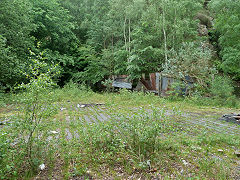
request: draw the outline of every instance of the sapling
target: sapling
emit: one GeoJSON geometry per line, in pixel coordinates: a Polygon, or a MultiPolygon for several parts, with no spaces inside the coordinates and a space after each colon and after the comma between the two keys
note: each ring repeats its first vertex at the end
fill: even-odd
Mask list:
{"type": "Polygon", "coordinates": [[[22,97],[20,102],[23,106],[21,113],[21,120],[19,129],[22,133],[22,136],[25,147],[25,154],[30,166],[34,168],[41,162],[36,158],[34,158],[33,153],[33,148],[36,147],[36,153],[40,153],[44,142],[42,139],[44,133],[43,130],[44,125],[43,121],[47,119],[54,113],[55,109],[51,102],[52,98],[50,92],[51,89],[57,84],[53,82],[53,77],[60,73],[57,70],[58,65],[50,66],[44,61],[43,52],[38,55],[30,51],[31,56],[30,60],[32,62],[29,67],[30,72],[24,72],[24,74],[28,80],[28,83],[23,83],[17,87],[25,92],[19,95],[22,97]]]}

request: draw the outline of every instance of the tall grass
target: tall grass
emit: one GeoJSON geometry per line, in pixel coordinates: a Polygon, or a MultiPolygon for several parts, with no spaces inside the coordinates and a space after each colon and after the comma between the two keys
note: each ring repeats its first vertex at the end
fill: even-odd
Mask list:
{"type": "MultiPolygon", "coordinates": [[[[51,96],[52,106],[48,106],[54,109],[41,124],[39,127],[39,134],[35,133],[33,144],[34,157],[32,163],[34,167],[32,170],[26,163],[28,160],[24,154],[26,147],[24,144],[27,136],[25,126],[19,118],[24,116],[24,109],[12,110],[11,115],[7,116],[13,123],[2,126],[0,137],[0,179],[16,179],[20,177],[32,177],[41,172],[37,167],[43,163],[48,167],[45,173],[59,173],[54,171],[54,167],[59,166],[61,174],[61,178],[69,179],[74,176],[79,177],[89,177],[89,175],[102,179],[104,175],[110,177],[116,177],[120,167],[123,178],[133,175],[149,178],[152,176],[180,178],[218,178],[229,179],[234,169],[234,161],[238,158],[233,155],[234,150],[238,148],[240,144],[239,136],[235,135],[229,135],[208,131],[200,126],[196,127],[190,125],[186,123],[186,119],[182,116],[184,107],[177,105],[166,99],[162,99],[151,94],[144,94],[140,92],[133,92],[121,90],[119,94],[109,93],[97,94],[82,86],[80,87],[74,84],[69,84],[62,89],[56,89],[44,95],[45,101],[51,96]],[[97,119],[98,111],[91,111],[86,108],[79,111],[72,107],[82,103],[106,103],[102,113],[110,116],[108,120],[91,123],[84,120],[83,116],[87,114],[93,116],[97,119]],[[67,127],[73,136],[76,132],[79,135],[67,140],[65,130],[67,127]],[[50,132],[54,130],[59,133],[55,135],[50,132]],[[70,117],[70,123],[66,121],[66,117],[70,117]],[[218,152],[218,149],[223,149],[224,153],[218,152]],[[110,172],[106,175],[105,171],[107,168],[110,172]],[[222,161],[216,160],[216,156],[223,160],[222,161]],[[63,111],[59,110],[63,107],[67,109],[63,111]]],[[[13,95],[12,99],[25,97],[19,93],[17,96],[13,95]]]]}

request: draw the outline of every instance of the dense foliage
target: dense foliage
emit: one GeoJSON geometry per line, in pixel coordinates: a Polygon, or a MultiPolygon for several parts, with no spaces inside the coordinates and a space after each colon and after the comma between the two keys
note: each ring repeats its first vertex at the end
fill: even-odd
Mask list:
{"type": "Polygon", "coordinates": [[[236,80],[240,80],[239,41],[239,16],[240,4],[239,0],[234,1],[226,0],[212,0],[210,4],[201,0],[194,1],[188,0],[103,0],[18,0],[1,0],[0,5],[0,85],[1,89],[11,88],[22,82],[27,82],[20,71],[29,71],[29,49],[33,52],[45,51],[48,65],[59,64],[61,72],[58,78],[58,84],[63,85],[71,80],[78,82],[84,82],[90,85],[94,85],[102,80],[112,78],[112,75],[127,74],[133,79],[138,79],[144,73],[167,71],[166,66],[176,61],[182,68],[170,73],[177,74],[195,75],[197,79],[203,81],[213,72],[212,51],[217,51],[219,56],[217,57],[218,69],[231,76],[236,80]],[[199,23],[207,25],[208,30],[211,30],[211,38],[215,48],[206,50],[205,45],[209,36],[199,36],[198,29],[199,23]],[[197,70],[199,65],[203,66],[204,72],[192,72],[189,68],[197,70]],[[196,62],[191,54],[197,54],[198,59],[196,62]],[[190,48],[186,49],[186,44],[195,44],[190,48]],[[40,41],[40,48],[35,48],[40,41]]]}
{"type": "Polygon", "coordinates": [[[220,47],[220,54],[221,60],[219,65],[222,70],[226,73],[228,73],[232,75],[235,79],[239,80],[240,78],[240,32],[239,34],[240,28],[240,1],[238,0],[234,1],[226,0],[216,0],[211,2],[211,8],[213,8],[213,12],[215,13],[216,17],[215,32],[216,30],[219,36],[218,43],[220,47]]]}

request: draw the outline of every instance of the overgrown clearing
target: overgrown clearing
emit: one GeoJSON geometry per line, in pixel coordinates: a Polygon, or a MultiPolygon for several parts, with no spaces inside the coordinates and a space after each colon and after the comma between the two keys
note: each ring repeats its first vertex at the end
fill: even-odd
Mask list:
{"type": "MultiPolygon", "coordinates": [[[[184,179],[189,177],[199,179],[239,179],[240,159],[236,153],[239,149],[240,143],[240,125],[229,123],[218,120],[224,113],[236,112],[238,109],[221,108],[200,106],[182,101],[175,102],[155,96],[151,94],[133,93],[122,91],[118,94],[98,94],[88,91],[75,88],[66,88],[50,92],[49,97],[53,99],[52,108],[52,115],[48,118],[44,118],[34,132],[31,158],[34,160],[29,164],[29,156],[26,156],[26,143],[28,135],[25,130],[21,129],[24,115],[20,104],[13,103],[15,96],[11,98],[12,104],[0,109],[2,119],[7,120],[5,125],[1,125],[1,155],[0,173],[2,179],[123,179],[184,179]],[[41,171],[38,166],[42,163],[47,167],[41,171]]],[[[29,128],[26,123],[25,129],[29,128]]]]}
{"type": "Polygon", "coordinates": [[[0,179],[144,179],[240,179],[240,113],[239,89],[240,85],[240,0],[121,0],[0,0],[0,179]],[[119,89],[128,87],[130,91],[119,89]],[[148,93],[155,92],[158,96],[148,93]]]}

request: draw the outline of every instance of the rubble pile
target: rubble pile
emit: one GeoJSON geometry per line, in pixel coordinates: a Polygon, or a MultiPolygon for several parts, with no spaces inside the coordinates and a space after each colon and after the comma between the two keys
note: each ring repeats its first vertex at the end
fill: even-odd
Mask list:
{"type": "Polygon", "coordinates": [[[240,125],[240,112],[239,114],[235,114],[233,113],[231,114],[226,114],[221,117],[220,120],[224,120],[224,121],[236,123],[240,125]]]}

